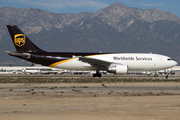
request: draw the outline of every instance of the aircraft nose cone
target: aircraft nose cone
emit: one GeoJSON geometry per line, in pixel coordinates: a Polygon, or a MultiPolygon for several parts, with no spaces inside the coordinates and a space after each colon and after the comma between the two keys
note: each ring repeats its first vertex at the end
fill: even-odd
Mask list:
{"type": "Polygon", "coordinates": [[[174,62],[174,66],[176,66],[178,64],[175,60],[174,62]]]}
{"type": "Polygon", "coordinates": [[[178,63],[176,61],[172,61],[171,65],[174,66],[176,66],[178,63]]]}

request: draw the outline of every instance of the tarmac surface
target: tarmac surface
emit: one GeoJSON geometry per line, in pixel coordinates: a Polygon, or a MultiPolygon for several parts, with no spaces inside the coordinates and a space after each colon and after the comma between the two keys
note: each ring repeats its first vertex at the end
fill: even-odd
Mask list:
{"type": "Polygon", "coordinates": [[[72,82],[72,76],[52,76],[49,75],[45,76],[0,76],[0,119],[12,120],[17,119],[22,120],[26,119],[27,120],[50,120],[62,119],[71,120],[85,120],[83,119],[90,120],[94,119],[105,120],[145,120],[179,120],[180,116],[180,82],[174,79],[180,79],[180,76],[170,76],[167,81],[164,77],[153,78],[155,77],[137,76],[121,76],[122,80],[124,78],[128,78],[123,81],[117,81],[117,77],[120,77],[120,76],[105,76],[101,78],[89,78],[89,76],[73,76],[73,80],[77,80],[72,82]],[[44,83],[31,81],[21,82],[29,78],[37,80],[46,78],[46,80],[53,80],[49,83],[43,82],[44,83]],[[86,83],[79,83],[77,82],[80,78],[90,80],[99,80],[99,82],[95,81],[86,83]],[[57,82],[65,78],[71,80],[59,83],[57,82]],[[129,83],[129,78],[135,78],[136,81],[132,82],[131,80],[129,83]],[[4,83],[7,79],[10,82],[4,83]],[[142,79],[147,79],[147,81],[142,81],[142,79]]]}

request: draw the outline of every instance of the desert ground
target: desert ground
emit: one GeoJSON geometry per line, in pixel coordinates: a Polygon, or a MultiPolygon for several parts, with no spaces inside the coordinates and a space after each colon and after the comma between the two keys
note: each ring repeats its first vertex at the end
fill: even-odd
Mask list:
{"type": "MultiPolygon", "coordinates": [[[[0,120],[12,120],[16,119],[21,120],[60,120],[58,119],[67,120],[97,120],[95,119],[102,120],[167,120],[180,120],[180,84],[179,80],[172,80],[164,81],[164,77],[162,81],[153,81],[152,79],[145,81],[136,81],[132,82],[127,79],[123,81],[112,80],[115,78],[106,78],[109,80],[103,82],[103,76],[100,82],[74,82],[71,77],[67,77],[72,81],[70,82],[62,82],[63,77],[60,82],[35,82],[31,81],[22,82],[30,78],[24,77],[23,78],[15,76],[9,77],[4,76],[0,78],[0,120]],[[8,82],[4,82],[7,78],[8,82]]],[[[142,79],[141,77],[137,77],[136,80],[142,79]]],[[[46,80],[52,78],[49,75],[46,80]]],[[[37,76],[30,79],[37,79],[37,76]]]]}

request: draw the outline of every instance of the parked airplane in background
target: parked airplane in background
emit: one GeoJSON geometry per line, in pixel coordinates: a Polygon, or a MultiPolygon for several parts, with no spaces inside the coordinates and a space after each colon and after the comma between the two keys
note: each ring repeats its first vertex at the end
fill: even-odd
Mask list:
{"type": "Polygon", "coordinates": [[[169,68],[174,66],[178,64],[169,57],[162,55],[157,54],[133,53],[88,53],[66,52],[47,52],[39,48],[29,40],[27,36],[15,25],[7,25],[10,35],[17,51],[18,52],[14,52],[6,51],[9,55],[17,57],[35,63],[47,66],[52,67],[63,69],[74,70],[96,70],[96,73],[92,75],[94,76],[92,77],[101,77],[100,70],[104,70],[117,74],[125,74],[129,71],[156,71],[169,68]]]}

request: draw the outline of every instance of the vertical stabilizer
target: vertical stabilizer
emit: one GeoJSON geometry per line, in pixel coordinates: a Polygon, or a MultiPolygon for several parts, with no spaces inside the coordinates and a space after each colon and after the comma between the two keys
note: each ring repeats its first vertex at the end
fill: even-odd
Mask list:
{"type": "Polygon", "coordinates": [[[39,48],[29,40],[29,38],[15,25],[7,25],[7,27],[13,42],[15,47],[17,51],[18,52],[22,53],[23,52],[44,52],[46,51],[42,50],[39,48]]]}

